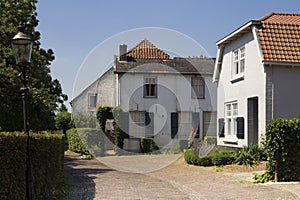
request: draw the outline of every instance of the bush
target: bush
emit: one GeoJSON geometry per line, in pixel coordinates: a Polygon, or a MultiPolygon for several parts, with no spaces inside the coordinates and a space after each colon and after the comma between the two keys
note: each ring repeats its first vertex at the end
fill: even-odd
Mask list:
{"type": "Polygon", "coordinates": [[[77,127],[75,128],[96,128],[97,126],[97,119],[95,115],[93,114],[79,113],[73,116],[75,126],[77,127]]]}
{"type": "Polygon", "coordinates": [[[214,164],[212,162],[211,156],[202,156],[204,157],[200,157],[198,163],[198,165],[203,166],[213,166],[214,164]]]}
{"type": "Polygon", "coordinates": [[[218,152],[215,152],[202,157],[200,157],[196,154],[194,153],[192,149],[189,149],[185,151],[184,154],[185,161],[189,164],[197,165],[202,166],[214,166],[212,165],[221,166],[226,165],[233,164],[233,163],[235,159],[235,151],[231,150],[226,150],[218,152]]]}
{"type": "Polygon", "coordinates": [[[73,128],[67,131],[68,146],[68,150],[73,152],[82,154],[87,155],[89,154],[89,152],[83,143],[78,133],[76,128],[73,128]]]}
{"type": "MultiPolygon", "coordinates": [[[[31,164],[33,183],[33,195],[34,199],[56,199],[64,195],[65,193],[64,163],[64,134],[31,134],[30,139],[31,149],[30,147],[31,164]]],[[[0,178],[0,199],[25,199],[26,195],[25,187],[26,155],[26,143],[27,137],[24,133],[16,132],[10,133],[6,132],[4,133],[0,133],[0,159],[1,163],[0,178]]]]}
{"type": "Polygon", "coordinates": [[[66,131],[71,128],[73,124],[72,125],[71,113],[65,111],[63,112],[58,113],[55,117],[55,125],[57,129],[62,130],[66,137],[66,131]]]}
{"type": "Polygon", "coordinates": [[[200,159],[198,155],[194,153],[192,149],[186,149],[184,152],[184,158],[186,162],[187,163],[193,165],[199,165],[199,161],[200,159]]]}
{"type": "Polygon", "coordinates": [[[140,141],[140,148],[143,153],[148,153],[153,152],[159,150],[158,146],[157,146],[152,138],[141,138],[140,141]]]}
{"type": "Polygon", "coordinates": [[[100,127],[105,133],[105,127],[107,119],[113,119],[112,108],[113,107],[107,106],[101,106],[97,108],[96,115],[99,125],[100,123],[100,127]]]}
{"type": "Polygon", "coordinates": [[[242,165],[251,166],[256,163],[265,159],[266,156],[264,151],[263,148],[262,148],[257,145],[251,145],[247,147],[245,145],[243,148],[236,152],[235,161],[236,164],[242,165]]]}
{"type": "Polygon", "coordinates": [[[233,150],[225,150],[223,151],[217,152],[209,154],[208,156],[211,160],[213,165],[220,166],[233,164],[235,160],[235,151],[233,150]]]}
{"type": "MultiPolygon", "coordinates": [[[[300,119],[277,119],[269,122],[266,129],[266,137],[265,146],[267,154],[267,159],[268,161],[266,169],[266,173],[265,177],[269,178],[269,180],[282,181],[300,181],[300,144],[300,119]]],[[[265,178],[264,181],[268,181],[265,178]]]]}

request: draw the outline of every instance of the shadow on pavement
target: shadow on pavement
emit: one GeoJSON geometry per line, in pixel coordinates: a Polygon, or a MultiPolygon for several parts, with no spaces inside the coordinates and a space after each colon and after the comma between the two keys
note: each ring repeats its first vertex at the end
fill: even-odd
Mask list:
{"type": "Polygon", "coordinates": [[[75,155],[65,155],[64,166],[64,170],[68,185],[68,193],[64,200],[91,200],[95,198],[96,189],[96,185],[94,181],[100,173],[101,174],[106,173],[110,171],[115,171],[108,168],[99,168],[99,166],[95,160],[88,160],[84,159],[79,156],[74,154],[75,155]]]}

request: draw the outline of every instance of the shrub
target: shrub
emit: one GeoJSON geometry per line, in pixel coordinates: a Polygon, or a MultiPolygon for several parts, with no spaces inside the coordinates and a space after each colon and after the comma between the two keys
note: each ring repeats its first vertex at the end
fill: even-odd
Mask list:
{"type": "Polygon", "coordinates": [[[77,114],[73,116],[74,121],[76,128],[96,128],[97,126],[97,120],[95,115],[94,114],[78,113],[77,114]]]}
{"type": "Polygon", "coordinates": [[[266,176],[269,180],[282,181],[300,181],[300,158],[300,119],[277,119],[269,122],[266,129],[266,139],[265,144],[267,155],[267,159],[268,161],[266,169],[266,176]]]}
{"type": "MultiPolygon", "coordinates": [[[[64,134],[31,134],[30,139],[30,151],[33,186],[33,195],[34,199],[57,199],[65,194],[65,181],[63,168],[64,162],[64,134]]],[[[26,195],[25,187],[26,155],[26,143],[27,137],[24,133],[16,132],[10,133],[6,132],[4,133],[0,133],[0,159],[1,163],[0,178],[0,199],[25,199],[26,195]]]]}
{"type": "Polygon", "coordinates": [[[89,152],[83,143],[78,133],[76,128],[73,128],[67,131],[68,146],[68,150],[73,152],[88,155],[89,153],[89,152]]]}
{"type": "Polygon", "coordinates": [[[247,147],[245,145],[243,148],[236,152],[235,161],[236,164],[242,165],[251,166],[256,163],[265,159],[265,153],[262,148],[257,145],[251,145],[247,147]]]}
{"type": "Polygon", "coordinates": [[[113,128],[114,126],[114,143],[116,152],[123,148],[124,144],[124,138],[129,136],[125,133],[129,131],[127,130],[125,130],[128,125],[127,118],[128,120],[128,113],[123,112],[123,111],[120,107],[116,107],[112,109],[114,116],[113,128]]]}
{"type": "Polygon", "coordinates": [[[153,152],[159,150],[158,146],[157,146],[152,138],[141,138],[140,141],[140,148],[143,153],[148,153],[153,152]]]}
{"type": "Polygon", "coordinates": [[[226,165],[233,164],[235,159],[235,151],[233,150],[225,150],[223,151],[217,152],[209,154],[208,156],[209,156],[211,160],[213,165],[220,166],[226,165]]]}
{"type": "Polygon", "coordinates": [[[62,130],[65,136],[66,136],[66,131],[72,127],[72,124],[71,113],[65,111],[63,112],[58,113],[55,117],[55,125],[57,129],[62,130]]]}
{"type": "Polygon", "coordinates": [[[226,150],[218,152],[215,152],[202,157],[200,157],[196,154],[194,153],[192,149],[189,149],[185,151],[184,154],[185,161],[189,164],[197,165],[202,166],[212,166],[214,165],[219,166],[233,164],[233,163],[235,159],[235,151],[231,150],[226,150]]]}
{"type": "Polygon", "coordinates": [[[198,165],[203,166],[213,166],[213,165],[212,161],[211,156],[202,156],[204,157],[200,157],[198,163],[198,165]]]}
{"type": "Polygon", "coordinates": [[[100,123],[100,127],[105,133],[105,127],[107,119],[113,119],[112,108],[113,107],[107,106],[101,106],[97,108],[96,115],[99,125],[100,123]]]}
{"type": "Polygon", "coordinates": [[[192,149],[186,149],[184,152],[184,158],[186,162],[187,163],[193,165],[199,165],[199,161],[200,159],[198,155],[194,153],[192,149]]]}

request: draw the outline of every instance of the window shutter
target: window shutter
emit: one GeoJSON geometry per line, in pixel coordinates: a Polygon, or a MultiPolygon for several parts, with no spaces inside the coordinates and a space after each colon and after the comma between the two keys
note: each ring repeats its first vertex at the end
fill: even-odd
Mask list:
{"type": "Polygon", "coordinates": [[[219,134],[218,132],[219,137],[225,137],[224,132],[224,118],[220,118],[218,119],[219,129],[219,134]]]}
{"type": "Polygon", "coordinates": [[[178,128],[178,113],[172,112],[171,115],[171,137],[172,139],[175,138],[176,134],[177,136],[178,128]]]}
{"type": "Polygon", "coordinates": [[[237,120],[237,138],[240,139],[244,139],[244,119],[243,117],[239,117],[235,120],[237,120]]]}
{"type": "Polygon", "coordinates": [[[145,136],[148,137],[153,137],[154,135],[154,113],[152,112],[145,112],[145,136]]]}

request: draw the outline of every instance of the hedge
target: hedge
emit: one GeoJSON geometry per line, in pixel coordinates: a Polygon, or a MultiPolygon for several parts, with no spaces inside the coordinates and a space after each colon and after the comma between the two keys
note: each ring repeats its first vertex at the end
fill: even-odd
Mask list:
{"type": "Polygon", "coordinates": [[[266,136],[265,147],[267,155],[267,164],[266,173],[260,176],[255,176],[256,182],[263,182],[272,180],[279,181],[300,181],[300,143],[300,119],[281,119],[271,120],[268,124],[266,130],[266,136]]]}
{"type": "MultiPolygon", "coordinates": [[[[31,134],[30,139],[31,149],[30,149],[32,176],[33,179],[32,186],[33,199],[56,199],[64,195],[65,191],[64,164],[64,134],[31,134]]],[[[19,132],[0,132],[0,161],[1,165],[0,176],[0,199],[25,199],[26,195],[25,187],[26,185],[25,177],[26,167],[26,145],[27,135],[19,132]]]]}
{"type": "Polygon", "coordinates": [[[200,166],[211,166],[215,165],[216,166],[220,166],[232,164],[235,162],[236,151],[232,150],[225,150],[208,154],[208,155],[200,157],[195,153],[194,153],[192,149],[186,149],[184,153],[184,157],[185,161],[189,164],[200,166]]]}
{"type": "Polygon", "coordinates": [[[70,151],[81,154],[88,155],[89,153],[89,152],[84,144],[81,139],[78,133],[76,128],[72,128],[67,131],[68,149],[70,151]]]}

